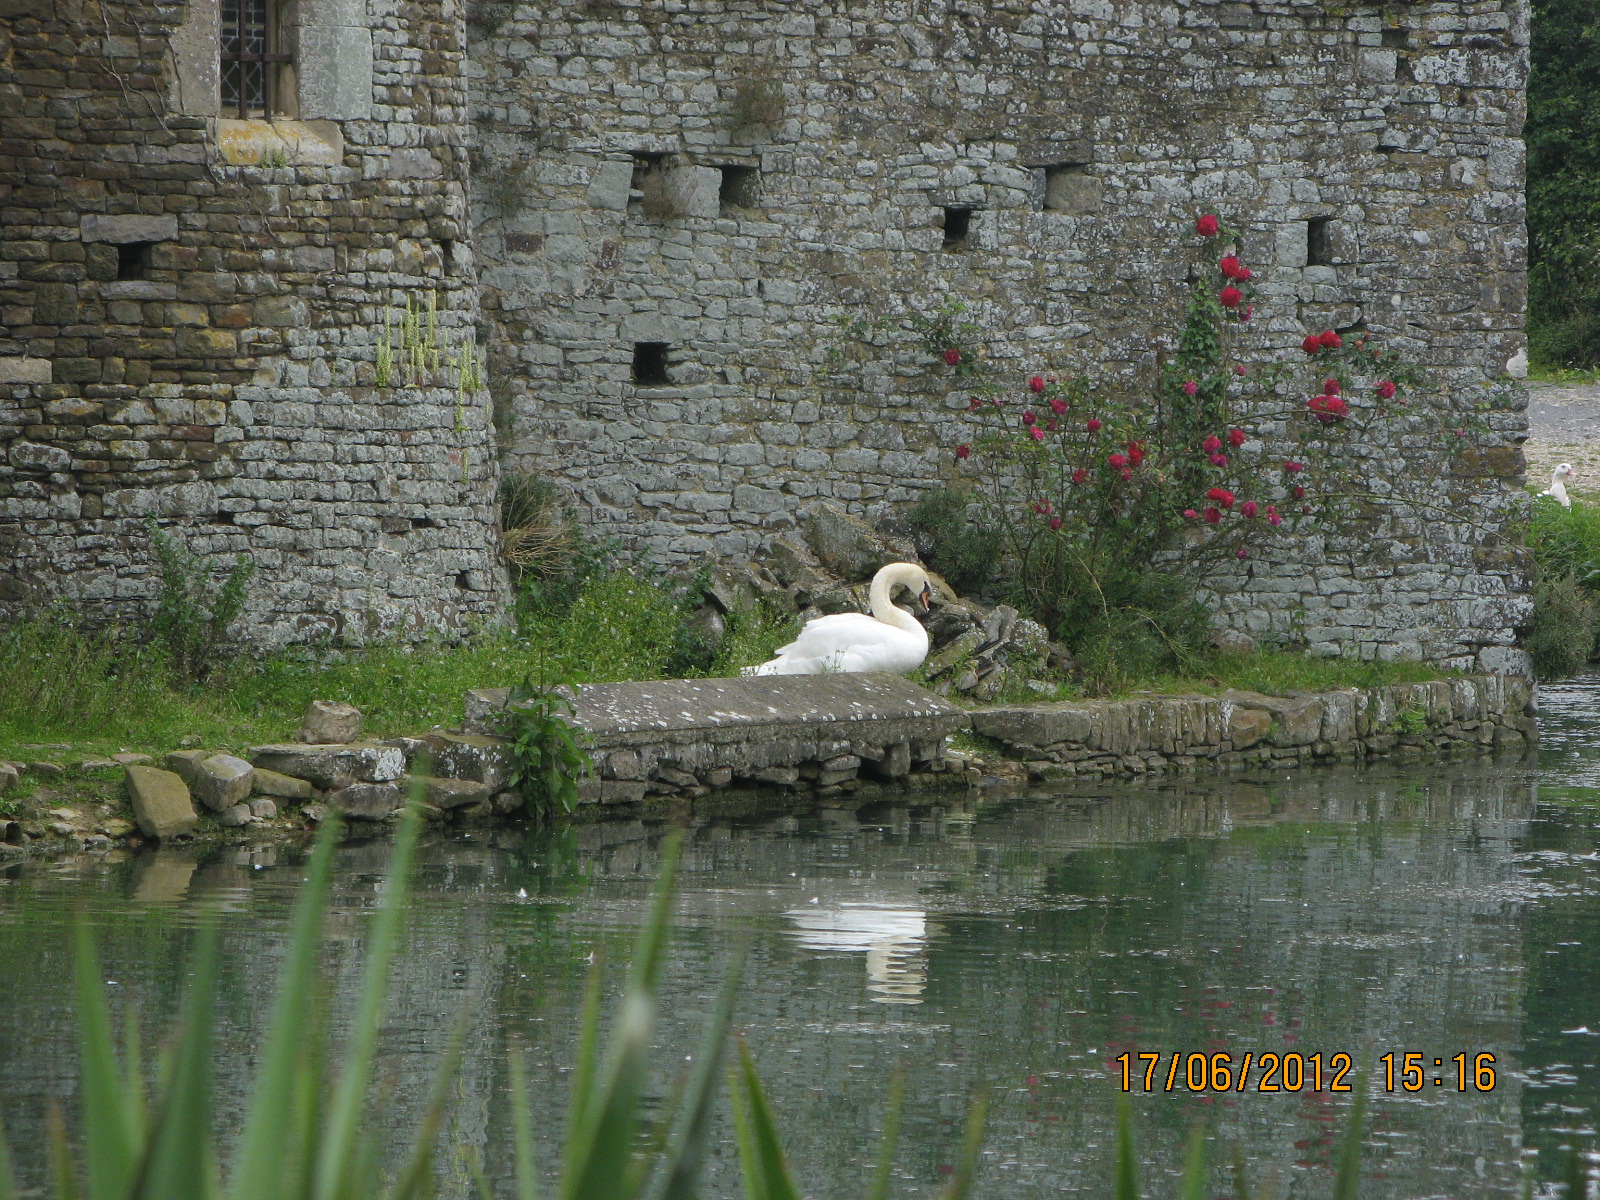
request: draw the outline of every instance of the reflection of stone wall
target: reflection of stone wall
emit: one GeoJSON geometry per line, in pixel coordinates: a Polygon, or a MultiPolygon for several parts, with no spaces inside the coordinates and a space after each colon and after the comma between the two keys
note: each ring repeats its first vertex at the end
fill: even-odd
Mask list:
{"type": "Polygon", "coordinates": [[[0,244],[0,618],[60,599],[101,620],[140,616],[158,591],[142,520],[154,516],[220,565],[245,552],[259,564],[247,621],[252,640],[267,642],[453,628],[497,610],[498,570],[491,550],[495,469],[485,394],[456,395],[453,355],[474,338],[475,280],[466,210],[461,18],[435,0],[371,0],[355,5],[301,2],[301,121],[225,120],[218,115],[215,4],[156,5],[109,0],[86,15],[77,3],[31,6],[0,24],[0,54],[9,65],[0,133],[6,144],[7,209],[0,244]],[[435,292],[443,356],[415,386],[375,387],[376,343],[389,316],[435,292]]]}
{"type": "MultiPolygon", "coordinates": [[[[1239,227],[1265,297],[1249,339],[1251,357],[1296,348],[1307,330],[1369,328],[1432,368],[1454,403],[1469,404],[1523,344],[1522,122],[1527,10],[1520,0],[1344,8],[1312,3],[1203,5],[1177,10],[1138,0],[1068,11],[1053,5],[850,4],[848,11],[764,2],[679,11],[550,0],[530,6],[488,5],[474,41],[475,213],[484,261],[482,306],[496,330],[496,384],[515,419],[514,461],[563,476],[593,529],[621,534],[671,563],[746,556],[816,497],[883,514],[954,475],[965,397],[911,356],[840,368],[835,315],[930,311],[955,298],[995,335],[988,353],[1017,383],[1043,367],[1126,383],[1150,380],[1158,331],[1178,320],[1193,216],[1214,208],[1239,227]],[[637,347],[654,347],[665,375],[634,372],[637,347]]],[[[1254,559],[1247,576],[1218,583],[1223,618],[1247,632],[1374,656],[1417,655],[1490,670],[1519,669],[1512,629],[1526,618],[1520,560],[1500,532],[1519,503],[1521,400],[1513,396],[1446,484],[1445,519],[1381,521],[1350,542],[1314,540],[1254,559]]],[[[1387,428],[1360,473],[1403,472],[1416,448],[1387,428]]]]}

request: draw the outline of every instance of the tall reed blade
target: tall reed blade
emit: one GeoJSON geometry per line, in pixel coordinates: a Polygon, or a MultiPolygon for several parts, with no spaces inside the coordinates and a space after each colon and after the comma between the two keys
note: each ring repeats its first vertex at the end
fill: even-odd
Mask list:
{"type": "Polygon", "coordinates": [[[47,1136],[50,1153],[51,1171],[54,1184],[54,1200],[80,1200],[80,1193],[67,1137],[65,1119],[58,1103],[52,1099],[47,1109],[47,1136]]]}
{"type": "Polygon", "coordinates": [[[5,1134],[3,1122],[0,1122],[0,1200],[17,1200],[17,1189],[10,1159],[8,1144],[5,1134]]]}
{"type": "Polygon", "coordinates": [[[697,1196],[700,1170],[707,1154],[718,1078],[745,960],[745,952],[742,946],[733,956],[714,1012],[706,1027],[688,1084],[668,1138],[666,1151],[651,1194],[661,1200],[693,1200],[697,1196]]]}
{"type": "Polygon", "coordinates": [[[374,920],[368,945],[361,993],[343,1063],[343,1073],[329,1106],[316,1157],[314,1200],[340,1200],[351,1181],[366,1094],[370,1081],[378,1028],[386,1002],[389,976],[421,822],[420,807],[409,801],[400,822],[384,896],[374,920]]]}
{"type": "Polygon", "coordinates": [[[867,1200],[887,1200],[891,1182],[894,1156],[897,1145],[906,1087],[906,1071],[902,1068],[896,1070],[891,1077],[885,1113],[883,1133],[873,1181],[867,1194],[867,1200]]]}
{"type": "Polygon", "coordinates": [[[1353,1083],[1354,1099],[1334,1184],[1333,1200],[1357,1200],[1360,1176],[1364,1120],[1367,1096],[1364,1070],[1353,1083]]]}
{"type": "Polygon", "coordinates": [[[1183,1172],[1179,1184],[1179,1200],[1206,1200],[1208,1172],[1206,1134],[1203,1122],[1196,1120],[1186,1150],[1183,1172]]]}
{"type": "Polygon", "coordinates": [[[762,1200],[800,1200],[799,1192],[791,1177],[773,1116],[748,1047],[741,1038],[738,1049],[739,1060],[736,1088],[736,1113],[743,1114],[745,1127],[740,1136],[741,1159],[744,1163],[747,1193],[762,1200]],[[758,1190],[752,1191],[752,1179],[758,1190]]]}
{"type": "Polygon", "coordinates": [[[1139,1200],[1140,1194],[1137,1179],[1136,1161],[1133,1143],[1131,1107],[1125,1095],[1119,1095],[1117,1107],[1116,1160],[1114,1183],[1114,1194],[1117,1200],[1139,1200]]]}
{"type": "Polygon", "coordinates": [[[971,1190],[980,1158],[986,1120],[987,1102],[980,1094],[969,1108],[961,1156],[957,1163],[951,1180],[939,1194],[940,1200],[965,1200],[971,1190]]]}
{"type": "Polygon", "coordinates": [[[191,978],[180,1021],[180,1039],[154,1110],[150,1136],[131,1200],[206,1200],[216,1194],[211,1123],[213,1117],[212,1066],[214,1055],[213,1017],[216,1001],[217,928],[214,919],[208,918],[197,935],[191,978]]]}
{"type": "Polygon", "coordinates": [[[289,1140],[294,1112],[293,1101],[301,1041],[305,1036],[306,1015],[311,1007],[331,875],[333,855],[340,831],[339,819],[330,815],[319,833],[296,905],[289,935],[286,959],[260,1060],[261,1067],[231,1180],[230,1195],[234,1200],[279,1200],[290,1180],[281,1168],[285,1143],[289,1140]]]}
{"type": "Polygon", "coordinates": [[[87,918],[80,913],[76,925],[75,969],[80,1039],[80,1065],[87,1181],[90,1200],[117,1200],[127,1194],[137,1165],[141,1135],[133,1094],[140,1086],[138,1062],[129,1061],[127,1079],[117,1059],[98,955],[87,918]]]}
{"type": "Polygon", "coordinates": [[[602,1069],[586,1087],[584,1109],[576,1113],[580,1121],[568,1130],[577,1145],[569,1149],[569,1169],[563,1180],[562,1195],[566,1200],[620,1200],[639,1184],[633,1165],[633,1143],[638,1126],[640,1101],[648,1078],[648,1050],[654,1023],[656,981],[670,918],[681,833],[674,833],[666,839],[651,913],[638,938],[619,1017],[612,1035],[613,1045],[602,1069]]]}
{"type": "Polygon", "coordinates": [[[533,1146],[533,1130],[524,1057],[520,1046],[513,1046],[510,1051],[510,1078],[515,1165],[516,1200],[539,1200],[533,1146]]]}

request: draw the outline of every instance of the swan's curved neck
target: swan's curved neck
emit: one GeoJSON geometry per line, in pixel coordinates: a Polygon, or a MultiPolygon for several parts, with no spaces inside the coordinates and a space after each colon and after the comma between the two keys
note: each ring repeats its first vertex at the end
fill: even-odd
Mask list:
{"type": "Polygon", "coordinates": [[[898,584],[910,584],[914,579],[908,572],[898,569],[902,564],[892,564],[879,570],[873,578],[869,595],[869,605],[872,615],[878,620],[907,632],[923,632],[922,626],[914,617],[892,603],[892,588],[898,584]]]}

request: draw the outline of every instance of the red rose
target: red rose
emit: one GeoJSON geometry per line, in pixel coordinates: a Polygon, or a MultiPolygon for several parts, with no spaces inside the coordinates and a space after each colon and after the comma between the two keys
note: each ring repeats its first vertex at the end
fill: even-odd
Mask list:
{"type": "Polygon", "coordinates": [[[1320,338],[1316,335],[1308,335],[1304,340],[1302,344],[1302,348],[1305,353],[1309,355],[1314,355],[1321,349],[1322,345],[1320,338]]]}
{"type": "Polygon", "coordinates": [[[1098,432],[1102,427],[1101,421],[1097,418],[1090,418],[1085,425],[1089,433],[1093,433],[1098,432]]]}
{"type": "MultiPolygon", "coordinates": [[[[1253,305],[1247,305],[1239,314],[1239,320],[1242,322],[1249,322],[1253,317],[1253,305]]],[[[1248,276],[1248,270],[1244,273],[1248,276]]]]}
{"type": "Polygon", "coordinates": [[[1222,443],[1221,439],[1215,435],[1211,435],[1206,438],[1202,444],[1202,449],[1208,453],[1215,453],[1221,450],[1222,443]]]}
{"type": "Polygon", "coordinates": [[[1052,518],[1050,522],[1050,528],[1053,530],[1060,530],[1062,523],[1062,519],[1058,516],[1052,518]]]}
{"type": "Polygon", "coordinates": [[[955,451],[955,457],[959,460],[965,460],[971,455],[971,448],[969,444],[960,444],[955,451]]]}
{"type": "Polygon", "coordinates": [[[1118,453],[1113,453],[1108,456],[1107,461],[1112,468],[1120,470],[1128,465],[1128,459],[1124,454],[1118,453]]]}
{"type": "Polygon", "coordinates": [[[969,412],[975,412],[981,407],[982,401],[978,396],[969,397],[968,408],[969,412]]]}
{"type": "Polygon", "coordinates": [[[1283,464],[1285,470],[1291,474],[1300,472],[1305,469],[1304,464],[1297,461],[1288,461],[1283,464]]]}
{"type": "Polygon", "coordinates": [[[1193,396],[1198,392],[1198,384],[1192,380],[1186,380],[1181,386],[1181,389],[1186,395],[1193,396]]]}
{"type": "Polygon", "coordinates": [[[1248,518],[1252,518],[1256,516],[1259,509],[1256,502],[1246,500],[1241,506],[1241,511],[1244,516],[1248,518]]]}
{"type": "Polygon", "coordinates": [[[1026,410],[1022,415],[1021,420],[1024,425],[1031,426],[1036,423],[1035,414],[1030,410],[1026,410]]]}
{"type": "Polygon", "coordinates": [[[1219,504],[1224,508],[1231,508],[1235,501],[1235,495],[1230,491],[1220,487],[1215,487],[1206,492],[1206,498],[1219,504]]]}
{"type": "Polygon", "coordinates": [[[1234,367],[1234,372],[1237,376],[1244,377],[1247,373],[1247,368],[1244,364],[1239,364],[1234,367]]]}
{"type": "Polygon", "coordinates": [[[1242,282],[1250,280],[1253,276],[1252,270],[1246,267],[1240,267],[1235,276],[1237,280],[1242,282]]]}
{"type": "Polygon", "coordinates": [[[1035,441],[1042,441],[1045,437],[1045,431],[1036,425],[1031,427],[1030,431],[1032,436],[1035,441]]]}
{"type": "Polygon", "coordinates": [[[1131,465],[1136,467],[1140,465],[1145,457],[1145,453],[1140,442],[1134,441],[1128,444],[1127,448],[1129,461],[1131,465]]]}
{"type": "Polygon", "coordinates": [[[1029,386],[1030,390],[1036,393],[1042,393],[1045,389],[1045,380],[1040,376],[1036,375],[1029,380],[1029,386]]]}
{"type": "Polygon", "coordinates": [[[1086,481],[1088,477],[1088,473],[1085,469],[1079,468],[1074,471],[1071,478],[1074,483],[1080,484],[1086,481]]]}
{"type": "Polygon", "coordinates": [[[1227,439],[1230,445],[1236,449],[1242,446],[1247,441],[1247,435],[1241,430],[1236,428],[1230,430],[1227,439]]]}
{"type": "Polygon", "coordinates": [[[1337,350],[1341,348],[1343,343],[1341,338],[1335,331],[1329,330],[1322,333],[1318,339],[1320,345],[1325,348],[1337,350]]]}
{"type": "Polygon", "coordinates": [[[1235,255],[1229,255],[1219,259],[1219,269],[1224,277],[1231,280],[1237,278],[1241,265],[1240,261],[1235,255]]]}
{"type": "Polygon", "coordinates": [[[1222,514],[1216,507],[1207,507],[1204,511],[1203,515],[1204,519],[1207,523],[1216,524],[1220,522],[1222,514]]]}
{"type": "Polygon", "coordinates": [[[1197,511],[1191,508],[1184,510],[1183,516],[1188,519],[1197,519],[1199,515],[1197,511]]]}
{"type": "Polygon", "coordinates": [[[1049,405],[1052,411],[1058,416],[1062,415],[1066,412],[1068,405],[1065,401],[1058,398],[1053,398],[1049,400],[1049,405]]]}
{"type": "Polygon", "coordinates": [[[1293,490],[1294,499],[1301,500],[1305,499],[1307,492],[1305,487],[1296,485],[1293,490]]]}
{"type": "Polygon", "coordinates": [[[1123,481],[1130,481],[1132,477],[1132,468],[1125,467],[1121,470],[1120,474],[1123,481]]]}
{"type": "Polygon", "coordinates": [[[1210,456],[1209,460],[1212,465],[1220,468],[1226,466],[1228,461],[1226,456],[1220,453],[1215,453],[1210,456]]]}
{"type": "Polygon", "coordinates": [[[1280,526],[1282,522],[1282,517],[1273,509],[1269,509],[1266,518],[1269,524],[1275,528],[1280,526]]]}
{"type": "Polygon", "coordinates": [[[960,351],[955,348],[951,348],[944,351],[943,358],[947,365],[955,366],[961,362],[962,358],[960,351]]]}
{"type": "Polygon", "coordinates": [[[1248,559],[1249,553],[1246,548],[1240,547],[1236,552],[1237,557],[1242,560],[1248,559]]]}
{"type": "Polygon", "coordinates": [[[1219,300],[1223,307],[1230,309],[1236,308],[1243,301],[1243,294],[1235,287],[1230,285],[1222,289],[1219,295],[1219,300]]]}
{"type": "Polygon", "coordinates": [[[1341,394],[1341,387],[1337,379],[1330,378],[1325,380],[1323,390],[1326,395],[1337,396],[1341,394]]]}
{"type": "Polygon", "coordinates": [[[1391,399],[1395,396],[1397,389],[1396,384],[1389,380],[1384,380],[1376,385],[1376,392],[1382,399],[1387,400],[1391,399]]]}
{"type": "Polygon", "coordinates": [[[1195,231],[1199,236],[1208,238],[1216,235],[1221,225],[1216,215],[1212,214],[1204,214],[1195,221],[1195,231]]]}
{"type": "Polygon", "coordinates": [[[1347,403],[1337,396],[1324,396],[1325,410],[1329,417],[1335,419],[1344,417],[1348,411],[1347,403]]]}

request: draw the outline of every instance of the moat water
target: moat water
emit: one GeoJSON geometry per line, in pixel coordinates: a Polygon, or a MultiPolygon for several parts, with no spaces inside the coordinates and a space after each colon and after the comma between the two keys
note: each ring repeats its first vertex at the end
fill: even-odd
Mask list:
{"type": "MultiPolygon", "coordinates": [[[[1255,1185],[1274,1197],[1327,1196],[1351,1095],[1331,1090],[1335,1054],[1373,1064],[1363,1197],[1506,1196],[1531,1169],[1545,1194],[1565,1170],[1566,1148],[1592,1137],[1600,1109],[1600,676],[1543,689],[1537,757],[1150,784],[1110,783],[973,803],[949,801],[701,823],[687,841],[658,1042],[662,1096],[693,1047],[734,948],[749,945],[738,1019],[761,1067],[804,1193],[821,1197],[857,1195],[874,1159],[887,1082],[898,1067],[908,1072],[897,1195],[929,1195],[950,1173],[970,1098],[987,1094],[991,1115],[976,1195],[1011,1198],[1109,1193],[1121,1054],[1161,1053],[1149,1095],[1135,1056],[1133,1107],[1148,1194],[1171,1196],[1184,1138],[1202,1121],[1220,1163],[1239,1145],[1255,1185]],[[1164,1090],[1172,1052],[1254,1058],[1244,1091],[1164,1090]],[[1300,1090],[1259,1091],[1261,1055],[1278,1055],[1280,1088],[1306,1063],[1300,1090]],[[1422,1090],[1403,1090],[1405,1054],[1421,1055],[1422,1090]],[[1493,1055],[1493,1090],[1478,1090],[1477,1055],[1493,1055]],[[1456,1055],[1466,1054],[1468,1091],[1460,1091],[1456,1055]],[[1323,1090],[1313,1090],[1316,1054],[1325,1065],[1323,1090]],[[1379,1056],[1394,1053],[1394,1091],[1379,1056]]],[[[529,837],[481,833],[426,843],[381,1049],[387,1135],[406,1141],[451,1025],[464,1007],[473,1018],[444,1164],[446,1195],[463,1195],[474,1157],[509,1191],[508,1044],[527,1046],[544,1163],[555,1162],[584,977],[598,954],[613,996],[657,866],[662,827],[618,822],[529,837]]],[[[28,1186],[42,1183],[46,1105],[76,1106],[70,931],[79,912],[97,928],[112,993],[136,1003],[147,1024],[172,1018],[199,918],[219,913],[223,948],[217,1125],[237,1127],[303,861],[301,851],[267,846],[202,853],[177,849],[0,869],[0,1110],[28,1186]]],[[[376,839],[342,847],[327,961],[337,1000],[348,1006],[389,847],[376,839]]],[[[738,1165],[724,1124],[708,1171],[707,1194],[735,1195],[738,1165]]]]}

